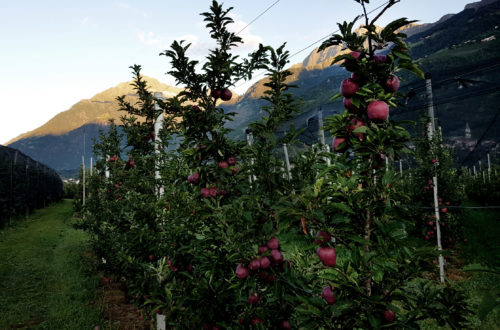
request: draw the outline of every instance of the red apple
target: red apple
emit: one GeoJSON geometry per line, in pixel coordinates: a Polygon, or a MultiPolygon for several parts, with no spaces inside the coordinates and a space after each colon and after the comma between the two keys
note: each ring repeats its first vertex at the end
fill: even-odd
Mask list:
{"type": "Polygon", "coordinates": [[[248,299],[248,302],[252,305],[254,305],[258,303],[260,299],[260,297],[256,294],[258,293],[251,293],[248,299]]]}
{"type": "Polygon", "coordinates": [[[267,278],[268,274],[264,272],[259,272],[259,278],[262,280],[267,280],[267,278]]]}
{"type": "Polygon", "coordinates": [[[224,169],[229,167],[229,165],[226,161],[222,161],[218,163],[218,167],[220,168],[224,168],[224,169]]]}
{"type": "Polygon", "coordinates": [[[433,221],[429,221],[428,224],[429,226],[433,226],[434,224],[434,222],[433,221]]]}
{"type": "Polygon", "coordinates": [[[264,257],[260,259],[260,268],[265,269],[269,268],[271,264],[271,263],[270,259],[268,257],[264,257]]]}
{"type": "Polygon", "coordinates": [[[228,157],[227,160],[228,164],[232,166],[236,165],[237,161],[236,157],[232,156],[228,157]]]}
{"type": "Polygon", "coordinates": [[[193,110],[196,114],[197,113],[201,112],[201,108],[200,110],[199,106],[193,105],[192,107],[191,105],[192,112],[193,110]]]}
{"type": "Polygon", "coordinates": [[[360,112],[360,108],[356,107],[352,102],[350,98],[344,98],[343,103],[345,108],[351,113],[356,114],[360,112]]]}
{"type": "Polygon", "coordinates": [[[253,259],[249,264],[249,269],[251,270],[255,270],[260,268],[260,263],[259,259],[253,259]]]}
{"type": "Polygon", "coordinates": [[[245,279],[249,274],[249,270],[245,267],[241,265],[243,264],[239,264],[237,267],[235,272],[237,277],[240,279],[245,279]]]}
{"type": "Polygon", "coordinates": [[[427,234],[425,237],[426,240],[429,240],[430,238],[427,234]]]}
{"type": "Polygon", "coordinates": [[[214,187],[213,187],[209,189],[209,193],[211,197],[216,197],[218,193],[218,189],[214,187]]]}
{"type": "Polygon", "coordinates": [[[441,211],[443,213],[447,213],[447,208],[442,208],[441,211]]]}
{"type": "Polygon", "coordinates": [[[340,147],[339,146],[344,143],[346,139],[342,137],[335,137],[333,140],[332,149],[337,152],[341,152],[345,150],[347,146],[345,143],[344,146],[340,147]]]}
{"type": "Polygon", "coordinates": [[[291,325],[289,321],[288,320],[284,320],[280,322],[280,329],[291,329],[291,325]]]}
{"type": "Polygon", "coordinates": [[[394,322],[395,318],[395,314],[392,310],[388,309],[384,311],[383,314],[384,319],[388,322],[394,322]]]}
{"type": "Polygon", "coordinates": [[[399,89],[400,83],[400,82],[397,76],[393,75],[390,75],[386,80],[385,85],[385,89],[389,92],[393,93],[397,91],[399,89]]]}
{"type": "Polygon", "coordinates": [[[437,163],[437,159],[432,159],[431,162],[432,163],[434,164],[437,163]]]}
{"type": "Polygon", "coordinates": [[[109,277],[105,277],[104,280],[105,283],[109,284],[110,282],[110,278],[109,277]]]}
{"type": "Polygon", "coordinates": [[[317,250],[317,254],[320,260],[323,264],[323,265],[328,267],[331,266],[335,266],[336,264],[336,252],[334,248],[332,247],[319,247],[317,250]]]}
{"type": "Polygon", "coordinates": [[[357,73],[354,72],[351,74],[351,78],[359,84],[360,84],[363,79],[362,75],[361,75],[357,73]]]}
{"type": "Polygon", "coordinates": [[[196,184],[199,183],[199,174],[195,172],[195,173],[192,174],[188,176],[188,182],[192,184],[196,184]]]}
{"type": "Polygon", "coordinates": [[[219,89],[212,89],[211,94],[212,97],[216,99],[220,98],[222,94],[222,91],[219,89]]]}
{"type": "Polygon", "coordinates": [[[267,250],[268,252],[268,246],[266,245],[260,245],[258,248],[258,254],[260,255],[264,254],[267,250]]]}
{"type": "Polygon", "coordinates": [[[330,286],[326,286],[322,291],[321,297],[330,305],[334,304],[336,302],[335,298],[333,294],[333,291],[330,286]]]}
{"type": "Polygon", "coordinates": [[[270,254],[271,259],[276,263],[281,263],[283,260],[283,256],[281,252],[279,250],[273,249],[270,254]]]}
{"type": "Polygon", "coordinates": [[[316,236],[315,243],[318,244],[322,244],[330,242],[331,238],[330,234],[324,231],[318,231],[317,235],[316,236]]]}
{"type": "Polygon", "coordinates": [[[225,89],[222,89],[220,98],[224,101],[227,101],[231,99],[232,97],[232,92],[227,88],[223,88],[225,89]]]}
{"type": "Polygon", "coordinates": [[[267,245],[270,249],[275,250],[279,248],[279,242],[277,238],[273,237],[268,241],[267,245]]]}
{"type": "MultiPolygon", "coordinates": [[[[356,129],[360,127],[365,126],[364,122],[360,119],[359,118],[355,118],[351,120],[351,123],[347,128],[348,131],[351,132],[356,129]]],[[[359,140],[363,140],[363,133],[357,132],[358,133],[354,133],[358,138],[359,140]]]]}
{"type": "Polygon", "coordinates": [[[374,61],[377,63],[382,63],[386,62],[387,58],[387,56],[385,55],[374,55],[374,61]]]}
{"type": "MultiPolygon", "coordinates": [[[[356,51],[353,51],[349,53],[350,56],[354,58],[354,60],[356,60],[360,59],[361,53],[356,51]]],[[[348,61],[353,59],[348,58],[344,60],[344,63],[347,63],[348,61]]]]}
{"type": "Polygon", "coordinates": [[[201,190],[201,194],[203,198],[207,198],[210,197],[210,189],[208,188],[202,188],[201,190]]]}
{"type": "Polygon", "coordinates": [[[238,172],[238,168],[237,167],[233,167],[231,170],[231,171],[232,174],[236,174],[238,172]]]}
{"type": "Polygon", "coordinates": [[[150,261],[153,261],[154,257],[151,253],[148,257],[149,262],[150,261]]]}
{"type": "Polygon", "coordinates": [[[263,320],[258,317],[254,317],[251,321],[251,324],[255,326],[256,325],[260,323],[263,323],[263,320]]]}
{"type": "Polygon", "coordinates": [[[374,101],[370,103],[369,103],[367,107],[367,114],[369,119],[373,121],[385,121],[389,113],[389,107],[386,102],[382,101],[374,101]]]}
{"type": "Polygon", "coordinates": [[[341,82],[341,86],[340,91],[343,97],[349,98],[355,95],[359,90],[359,85],[351,78],[347,78],[341,82]]]}

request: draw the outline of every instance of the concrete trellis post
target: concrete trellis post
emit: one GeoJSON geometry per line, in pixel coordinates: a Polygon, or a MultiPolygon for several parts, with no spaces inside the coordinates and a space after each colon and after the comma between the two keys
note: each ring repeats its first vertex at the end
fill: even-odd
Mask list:
{"type": "MultiPolygon", "coordinates": [[[[427,106],[428,108],[428,115],[430,119],[430,124],[428,130],[429,141],[433,141],[433,136],[436,130],[433,101],[432,82],[430,73],[425,73],[426,85],[426,90],[428,102],[427,106]]],[[[436,231],[438,250],[442,251],[441,237],[440,222],[440,218],[438,198],[438,184],[436,171],[434,171],[433,179],[434,208],[436,220],[436,231]]],[[[441,253],[438,258],[440,277],[440,281],[444,283],[444,259],[441,253]]]]}
{"type": "MultiPolygon", "coordinates": [[[[155,169],[156,191],[157,196],[160,198],[163,196],[165,189],[161,182],[160,165],[161,167],[160,155],[161,157],[161,145],[160,132],[163,128],[164,121],[163,112],[161,112],[156,119],[154,126],[154,149],[156,158],[155,169]]],[[[166,324],[165,315],[161,314],[156,314],[156,326],[157,330],[166,330],[166,324]]],[[[160,92],[154,92],[155,104],[155,110],[157,111],[162,110],[158,104],[157,99],[163,99],[163,94],[160,92]]]]}
{"type": "MultiPolygon", "coordinates": [[[[325,136],[323,128],[323,115],[321,109],[318,113],[318,121],[319,129],[318,127],[321,147],[322,151],[324,148],[327,152],[331,151],[329,149],[329,146],[325,144],[325,136]]],[[[325,157],[324,159],[328,166],[332,165],[331,164],[330,159],[329,157],[325,157]]]]}
{"type": "Polygon", "coordinates": [[[401,177],[403,175],[402,168],[402,161],[400,158],[399,163],[399,167],[401,177]]]}
{"type": "Polygon", "coordinates": [[[291,172],[291,168],[289,160],[288,152],[287,148],[287,144],[283,144],[283,148],[284,152],[286,166],[288,178],[288,180],[291,180],[292,178],[291,172]]]}
{"type": "Polygon", "coordinates": [[[491,182],[491,165],[490,158],[490,154],[488,151],[487,155],[488,171],[488,181],[491,182]]]}
{"type": "MultiPolygon", "coordinates": [[[[154,143],[154,148],[156,157],[155,172],[155,178],[157,182],[156,192],[159,198],[164,194],[164,187],[161,183],[160,167],[161,165],[159,158],[160,156],[160,148],[161,140],[159,136],[160,132],[163,128],[164,118],[162,112],[157,118],[154,125],[155,138],[154,143]]],[[[155,102],[155,110],[161,110],[156,100],[157,99],[161,99],[163,94],[161,92],[157,92],[154,94],[155,102]]]]}
{"type": "Polygon", "coordinates": [[[105,166],[105,178],[109,178],[110,177],[110,173],[107,163],[107,159],[109,159],[109,155],[106,155],[105,166]]]}
{"type": "Polygon", "coordinates": [[[85,175],[85,170],[86,172],[85,165],[84,156],[82,156],[82,179],[83,185],[82,183],[83,188],[83,192],[82,203],[84,206],[86,202],[85,198],[86,196],[85,186],[86,184],[85,175]]]}
{"type": "Polygon", "coordinates": [[[476,179],[477,178],[476,167],[477,166],[473,165],[473,169],[474,179],[476,179]]]}
{"type": "MultiPolygon", "coordinates": [[[[247,142],[249,146],[252,146],[253,142],[253,137],[252,130],[247,128],[245,131],[247,142]]],[[[255,175],[251,175],[250,174],[249,179],[250,184],[254,181],[256,181],[256,177],[255,175]]],[[[252,157],[250,160],[250,163],[253,167],[254,163],[254,159],[252,157]]]]}
{"type": "MultiPolygon", "coordinates": [[[[25,161],[27,161],[26,166],[25,172],[26,178],[26,198],[28,198],[30,189],[29,188],[30,183],[28,171],[29,167],[29,158],[25,161]]],[[[26,218],[30,217],[29,216],[29,203],[30,202],[26,201],[26,218]]]]}
{"type": "Polygon", "coordinates": [[[93,172],[93,159],[91,156],[90,161],[90,176],[92,176],[93,172]]]}

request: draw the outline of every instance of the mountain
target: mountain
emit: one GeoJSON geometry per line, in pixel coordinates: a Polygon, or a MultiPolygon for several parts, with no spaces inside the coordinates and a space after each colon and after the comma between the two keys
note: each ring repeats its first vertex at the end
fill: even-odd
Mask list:
{"type": "MultiPolygon", "coordinates": [[[[408,35],[407,41],[412,55],[423,71],[431,72],[433,76],[434,99],[444,136],[453,138],[463,136],[465,125],[469,124],[475,140],[481,135],[497,109],[500,80],[499,70],[500,66],[500,0],[485,0],[468,4],[461,13],[444,15],[439,21],[429,24],[412,24],[400,30],[408,35]]],[[[11,146],[59,170],[77,168],[81,162],[84,135],[86,136],[85,155],[91,155],[91,140],[110,118],[118,119],[120,115],[115,97],[134,93],[129,81],[109,89],[88,100],[82,100],[66,111],[58,115],[36,130],[23,134],[10,142],[11,146]]],[[[316,48],[300,63],[292,65],[289,69],[292,73],[287,82],[298,86],[290,91],[303,101],[302,111],[290,124],[307,129],[300,139],[310,144],[317,141],[318,113],[323,111],[323,117],[343,111],[342,102],[329,100],[337,93],[341,81],[350,75],[342,67],[330,65],[334,57],[344,52],[338,45],[318,53],[316,48]]],[[[233,136],[242,137],[250,122],[260,119],[264,113],[260,108],[265,102],[259,99],[264,94],[266,77],[250,87],[244,95],[233,97],[233,101],[222,104],[225,111],[236,113],[233,121],[226,124],[233,129],[233,136]]],[[[418,121],[419,114],[425,110],[425,88],[424,81],[404,72],[400,72],[403,93],[413,88],[415,96],[399,109],[391,110],[391,118],[418,121]]],[[[177,94],[180,89],[162,84],[152,78],[146,78],[152,91],[162,91],[165,96],[177,94]]],[[[494,128],[489,133],[491,139],[500,139],[500,131],[494,128]]]]}
{"type": "MultiPolygon", "coordinates": [[[[95,95],[90,99],[85,99],[80,101],[74,105],[68,110],[58,114],[46,123],[35,130],[25,133],[7,142],[7,146],[17,141],[34,137],[38,137],[48,135],[58,135],[65,134],[82,126],[88,124],[107,124],[110,118],[118,121],[122,114],[119,110],[119,106],[116,100],[117,96],[128,95],[132,100],[135,92],[130,82],[124,82],[95,95]]],[[[176,95],[181,89],[161,83],[156,78],[144,77],[152,91],[157,92],[162,92],[165,97],[176,95]]]]}
{"type": "MultiPolygon", "coordinates": [[[[119,111],[119,105],[116,99],[119,96],[126,95],[126,99],[132,103],[138,99],[132,85],[132,81],[121,83],[98,94],[89,99],[85,99],[78,102],[69,109],[57,115],[35,130],[25,133],[7,142],[9,146],[20,150],[35,159],[59,171],[77,169],[82,161],[82,155],[86,155],[87,167],[92,153],[93,138],[98,137],[100,129],[106,131],[110,118],[120,123],[120,117],[125,114],[119,111]]],[[[177,95],[182,89],[164,84],[154,78],[143,76],[152,92],[161,92],[165,98],[177,95]]],[[[233,99],[225,104],[231,104],[237,101],[239,97],[235,92],[233,99]]]]}

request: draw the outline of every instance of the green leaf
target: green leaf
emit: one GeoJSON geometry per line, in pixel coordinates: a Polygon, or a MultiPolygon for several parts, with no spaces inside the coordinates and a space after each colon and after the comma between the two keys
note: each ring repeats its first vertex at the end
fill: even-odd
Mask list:
{"type": "Polygon", "coordinates": [[[341,203],[331,203],[328,205],[343,211],[347,213],[354,214],[354,212],[350,207],[345,204],[341,203]]]}
{"type": "Polygon", "coordinates": [[[342,97],[343,96],[339,93],[330,98],[330,101],[334,101],[342,97]]]}

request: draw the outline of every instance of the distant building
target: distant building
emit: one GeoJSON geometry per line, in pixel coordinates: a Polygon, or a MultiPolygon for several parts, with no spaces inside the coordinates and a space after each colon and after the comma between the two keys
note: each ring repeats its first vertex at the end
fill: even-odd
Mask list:
{"type": "MultiPolygon", "coordinates": [[[[464,133],[464,136],[456,136],[447,138],[444,144],[446,146],[453,149],[464,149],[472,151],[476,145],[477,140],[472,138],[471,129],[468,122],[466,122],[464,133]]],[[[482,140],[481,147],[485,148],[489,148],[493,147],[496,143],[492,140],[482,140]]]]}
{"type": "Polygon", "coordinates": [[[470,139],[472,138],[471,134],[471,130],[469,125],[467,121],[466,123],[465,132],[465,137],[466,139],[470,139]]]}

